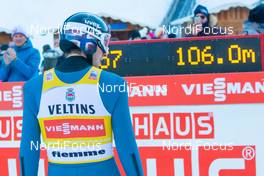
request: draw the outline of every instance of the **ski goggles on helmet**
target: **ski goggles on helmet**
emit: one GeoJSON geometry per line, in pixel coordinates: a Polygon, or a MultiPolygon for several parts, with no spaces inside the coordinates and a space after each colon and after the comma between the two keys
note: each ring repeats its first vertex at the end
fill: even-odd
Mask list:
{"type": "Polygon", "coordinates": [[[83,39],[94,39],[99,47],[103,52],[104,53],[108,53],[110,40],[111,36],[109,33],[105,32],[103,32],[99,29],[89,25],[75,22],[68,22],[63,26],[63,30],[64,34],[66,40],[72,41],[74,43],[79,47],[80,47],[80,44],[83,39]]]}

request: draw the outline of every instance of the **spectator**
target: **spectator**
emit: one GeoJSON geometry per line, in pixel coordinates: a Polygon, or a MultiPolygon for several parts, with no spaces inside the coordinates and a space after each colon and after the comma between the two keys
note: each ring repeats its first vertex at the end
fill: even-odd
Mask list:
{"type": "Polygon", "coordinates": [[[3,56],[4,55],[0,54],[0,82],[2,82],[2,76],[4,75],[4,71],[2,67],[3,60],[3,56]]]}
{"type": "Polygon", "coordinates": [[[148,28],[147,27],[143,27],[140,31],[139,29],[139,33],[141,37],[141,39],[147,39],[148,28]]]}
{"type": "Polygon", "coordinates": [[[3,61],[3,56],[5,52],[8,48],[9,47],[8,44],[0,44],[0,69],[3,61]]]}
{"type": "Polygon", "coordinates": [[[217,22],[217,17],[214,16],[209,14],[208,10],[205,6],[199,5],[198,5],[194,11],[194,15],[192,23],[192,27],[191,34],[189,35],[187,35],[187,37],[204,36],[210,36],[219,35],[223,35],[224,33],[220,31],[219,27],[217,26],[218,20],[217,22]]]}
{"type": "Polygon", "coordinates": [[[141,36],[138,30],[133,30],[130,35],[129,41],[130,40],[141,40],[141,36]]]}
{"type": "Polygon", "coordinates": [[[260,34],[264,33],[264,4],[262,4],[258,6],[251,10],[250,9],[248,20],[244,22],[243,29],[243,33],[246,34],[260,34]]]}
{"type": "Polygon", "coordinates": [[[49,46],[48,44],[43,46],[43,50],[42,54],[44,59],[41,64],[41,72],[48,70],[55,67],[58,61],[59,56],[60,58],[60,53],[57,51],[53,49],[51,49],[50,44],[49,46]]]}
{"type": "Polygon", "coordinates": [[[154,33],[155,37],[155,39],[164,39],[168,38],[168,37],[166,33],[162,27],[158,27],[158,29],[157,27],[154,33]]]}
{"type": "Polygon", "coordinates": [[[7,30],[9,29],[1,28],[0,26],[0,81],[2,80],[1,78],[3,77],[4,73],[4,71],[1,66],[3,61],[3,55],[5,51],[6,50],[7,50],[9,46],[8,45],[11,40],[11,31],[7,30]]]}
{"type": "Polygon", "coordinates": [[[154,33],[150,28],[146,27],[142,28],[139,32],[142,40],[143,39],[154,39],[155,38],[155,34],[154,33]]]}
{"type": "Polygon", "coordinates": [[[8,45],[9,41],[10,43],[12,39],[11,38],[11,31],[10,31],[7,29],[1,28],[0,26],[0,42],[1,48],[2,46],[7,44],[8,45]]]}
{"type": "Polygon", "coordinates": [[[1,66],[2,73],[1,73],[0,77],[3,81],[8,82],[26,81],[30,79],[38,73],[38,66],[40,62],[40,55],[38,50],[34,48],[33,47],[31,42],[26,32],[20,27],[17,27],[13,30],[12,35],[12,39],[14,43],[14,47],[9,47],[4,54],[3,59],[1,66]]]}
{"type": "Polygon", "coordinates": [[[154,30],[149,30],[148,35],[147,33],[148,37],[146,38],[153,39],[155,38],[155,35],[153,31],[154,30]]]}

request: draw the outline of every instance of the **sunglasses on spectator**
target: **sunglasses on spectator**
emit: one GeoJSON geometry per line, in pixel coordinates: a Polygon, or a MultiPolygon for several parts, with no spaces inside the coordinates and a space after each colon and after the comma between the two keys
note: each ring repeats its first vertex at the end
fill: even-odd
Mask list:
{"type": "Polygon", "coordinates": [[[203,15],[198,15],[196,16],[202,18],[200,19],[205,19],[207,17],[203,15]]]}

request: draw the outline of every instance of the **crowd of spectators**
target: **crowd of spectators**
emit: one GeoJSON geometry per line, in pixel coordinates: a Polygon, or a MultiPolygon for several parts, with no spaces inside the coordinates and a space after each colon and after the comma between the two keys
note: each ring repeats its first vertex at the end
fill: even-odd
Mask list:
{"type": "MultiPolygon", "coordinates": [[[[43,50],[42,54],[43,60],[41,64],[39,69],[41,58],[39,51],[33,47],[31,41],[27,32],[20,27],[15,27],[12,32],[10,36],[10,42],[6,43],[0,43],[0,81],[7,82],[11,82],[26,81],[39,74],[46,70],[50,69],[54,67],[63,61],[64,57],[62,53],[55,49],[53,49],[48,45],[43,46],[43,50]]],[[[199,5],[195,8],[191,21],[184,22],[183,26],[191,25],[195,30],[191,30],[191,33],[183,35],[182,37],[202,37],[220,35],[228,35],[227,31],[221,31],[221,28],[218,28],[218,24],[217,19],[214,15],[210,14],[208,10],[205,6],[199,5]]],[[[259,34],[264,33],[264,6],[263,4],[256,7],[249,12],[248,20],[245,21],[243,25],[243,34],[247,35],[250,34],[259,34]]],[[[172,33],[165,33],[163,27],[152,29],[146,27],[140,30],[133,30],[129,36],[129,40],[155,39],[174,38],[180,37],[172,33]]]]}
{"type": "MultiPolygon", "coordinates": [[[[140,30],[136,30],[132,31],[129,40],[153,39],[175,38],[186,37],[203,37],[210,36],[225,35],[234,34],[229,29],[225,29],[218,25],[218,20],[216,16],[210,13],[206,7],[202,5],[198,5],[195,9],[191,18],[187,20],[181,25],[182,29],[191,26],[190,34],[180,30],[178,37],[176,33],[169,33],[162,27],[155,29],[144,28],[140,30]]],[[[264,33],[264,4],[262,4],[249,11],[248,21],[247,19],[243,25],[243,32],[240,34],[259,34],[264,33]]]]}
{"type": "Polygon", "coordinates": [[[264,4],[262,4],[258,6],[251,10],[250,9],[248,20],[244,22],[243,27],[243,33],[246,34],[260,34],[264,33],[264,4]]]}

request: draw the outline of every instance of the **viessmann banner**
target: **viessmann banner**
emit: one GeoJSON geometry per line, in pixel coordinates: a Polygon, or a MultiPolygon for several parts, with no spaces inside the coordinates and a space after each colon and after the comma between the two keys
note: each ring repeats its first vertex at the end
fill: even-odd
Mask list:
{"type": "MultiPolygon", "coordinates": [[[[260,136],[264,133],[263,123],[264,124],[263,112],[264,106],[264,73],[260,72],[248,73],[191,75],[136,77],[127,78],[128,86],[131,115],[133,126],[140,152],[145,175],[152,176],[174,175],[181,176],[222,176],[226,175],[249,176],[260,176],[264,175],[264,143],[260,136]]],[[[22,96],[22,83],[1,83],[0,88],[0,167],[1,175],[19,175],[19,162],[18,158],[19,148],[19,142],[21,138],[23,101],[22,96]]],[[[46,157],[42,157],[39,168],[40,175],[46,175],[47,171],[46,157]]],[[[124,89],[124,87],[119,87],[119,89],[124,89]]]]}

